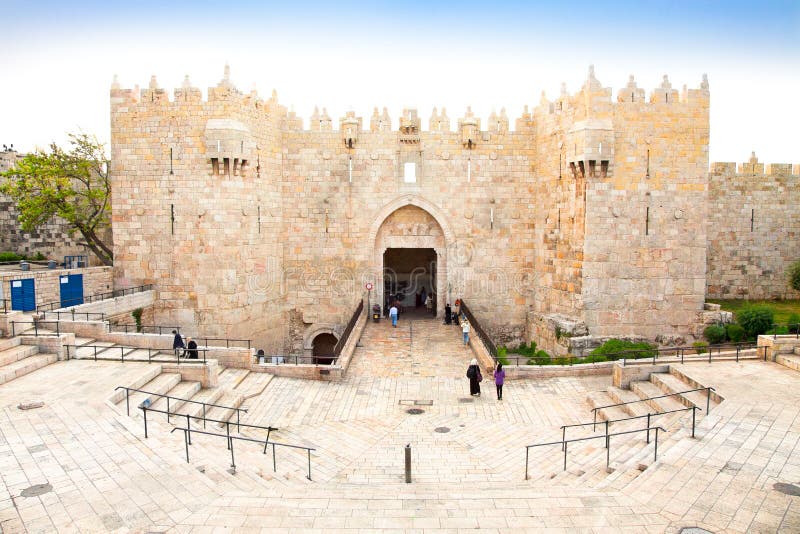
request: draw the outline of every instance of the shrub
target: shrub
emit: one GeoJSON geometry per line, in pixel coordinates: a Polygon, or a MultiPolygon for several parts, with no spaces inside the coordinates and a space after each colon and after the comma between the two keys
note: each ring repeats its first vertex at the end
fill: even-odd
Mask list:
{"type": "Polygon", "coordinates": [[[138,308],[130,312],[134,320],[136,325],[136,330],[139,334],[142,330],[142,320],[143,308],[138,308]]]}
{"type": "Polygon", "coordinates": [[[497,349],[497,360],[505,366],[509,365],[509,362],[506,356],[507,356],[507,347],[503,346],[502,346],[497,349]]]}
{"type": "Polygon", "coordinates": [[[800,333],[800,315],[795,313],[791,313],[787,319],[789,333],[796,334],[800,333]]]}
{"type": "Polygon", "coordinates": [[[570,357],[566,357],[562,356],[563,357],[557,357],[553,359],[553,365],[570,365],[571,361],[570,357]]]}
{"type": "Polygon", "coordinates": [[[724,326],[718,325],[713,325],[706,328],[703,334],[706,340],[711,344],[719,344],[725,341],[727,336],[726,330],[724,326]]]}
{"type": "Polygon", "coordinates": [[[535,356],[536,352],[536,344],[533,340],[530,344],[530,347],[525,344],[524,342],[520,343],[518,347],[514,350],[512,352],[520,354],[529,357],[535,356]]]}
{"type": "Polygon", "coordinates": [[[528,361],[528,365],[550,365],[552,362],[550,356],[547,352],[543,350],[538,350],[528,361]]]}
{"type": "Polygon", "coordinates": [[[608,356],[604,354],[591,354],[583,359],[582,363],[592,363],[603,362],[608,361],[608,356]]]}
{"type": "Polygon", "coordinates": [[[37,252],[31,259],[35,261],[43,261],[47,258],[40,252],[37,252]]]}
{"type": "Polygon", "coordinates": [[[597,348],[592,351],[589,356],[603,356],[607,359],[601,361],[613,361],[622,358],[626,358],[631,359],[652,357],[655,353],[655,347],[649,343],[643,342],[634,342],[617,339],[610,339],[597,348]]]}
{"type": "Polygon", "coordinates": [[[791,264],[787,270],[789,278],[789,283],[790,287],[796,290],[800,291],[800,260],[797,260],[791,264]]]}
{"type": "Polygon", "coordinates": [[[0,252],[0,262],[10,262],[19,261],[25,258],[13,252],[0,252]]]}
{"type": "Polygon", "coordinates": [[[731,342],[737,343],[741,342],[746,338],[746,334],[743,328],[739,324],[731,323],[727,324],[725,328],[727,337],[731,342]]]}
{"type": "Polygon", "coordinates": [[[773,326],[774,312],[772,307],[761,305],[754,305],[745,307],[737,313],[737,320],[744,330],[748,338],[755,339],[758,335],[766,333],[773,326]]]}
{"type": "Polygon", "coordinates": [[[764,333],[767,335],[787,335],[790,333],[788,327],[784,325],[780,325],[782,326],[777,326],[772,328],[766,332],[764,333]]]}
{"type": "Polygon", "coordinates": [[[701,341],[696,341],[698,342],[694,342],[692,346],[693,346],[696,351],[697,354],[702,354],[706,353],[709,345],[707,342],[701,341]]]}

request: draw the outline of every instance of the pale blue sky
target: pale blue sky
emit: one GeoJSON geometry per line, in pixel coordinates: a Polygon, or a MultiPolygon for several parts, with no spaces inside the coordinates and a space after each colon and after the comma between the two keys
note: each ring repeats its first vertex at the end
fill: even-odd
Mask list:
{"type": "Polygon", "coordinates": [[[469,104],[485,120],[493,108],[506,107],[513,123],[525,104],[536,106],[542,90],[555,97],[563,80],[571,93],[578,90],[592,63],[601,82],[617,91],[632,73],[641,87],[653,89],[667,73],[675,88],[698,86],[703,73],[708,73],[712,97],[711,161],[745,161],[753,149],[765,161],[800,162],[800,153],[792,127],[799,123],[800,2],[757,2],[659,1],[538,3],[534,2],[281,2],[138,1],[30,2],[0,0],[0,143],[13,143],[23,151],[64,139],[66,131],[82,129],[108,140],[108,90],[114,73],[124,86],[146,85],[155,73],[162,87],[178,87],[186,73],[202,90],[219,81],[225,61],[230,62],[233,82],[244,92],[255,86],[264,98],[277,88],[280,101],[307,119],[315,105],[326,106],[335,123],[349,108],[368,118],[374,106],[386,106],[394,119],[404,107],[416,107],[426,120],[433,106],[445,106],[454,123],[469,104]]]}

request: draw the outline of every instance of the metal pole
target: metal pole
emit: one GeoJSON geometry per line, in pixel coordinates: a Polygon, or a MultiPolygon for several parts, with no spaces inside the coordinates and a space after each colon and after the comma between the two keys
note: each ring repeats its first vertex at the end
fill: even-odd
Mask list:
{"type": "Polygon", "coordinates": [[[696,413],[697,407],[693,405],[692,410],[692,438],[696,437],[695,436],[695,427],[696,413]]]}
{"type": "Polygon", "coordinates": [[[404,449],[405,461],[405,483],[411,483],[411,451],[410,444],[407,444],[404,449]]]}
{"type": "Polygon", "coordinates": [[[186,460],[188,464],[189,462],[189,453],[188,442],[187,431],[185,430],[184,429],[185,446],[186,456],[186,460]]]}
{"type": "Polygon", "coordinates": [[[307,449],[308,459],[308,480],[312,480],[311,477],[311,462],[310,449],[307,449]]]}
{"type": "Polygon", "coordinates": [[[646,443],[649,444],[650,442],[650,423],[651,415],[648,411],[647,418],[647,426],[646,443]]]}
{"type": "Polygon", "coordinates": [[[684,356],[685,352],[684,349],[680,349],[681,361],[682,365],[684,362],[684,356]]]}
{"type": "Polygon", "coordinates": [[[708,414],[710,410],[710,394],[711,388],[709,387],[707,387],[707,403],[706,414],[708,414]]]}
{"type": "Polygon", "coordinates": [[[166,397],[167,403],[167,414],[166,414],[168,424],[170,421],[170,397],[168,396],[166,397]]]}
{"type": "Polygon", "coordinates": [[[593,432],[596,431],[596,423],[597,409],[595,408],[593,408],[593,432]]]}
{"type": "Polygon", "coordinates": [[[609,422],[607,419],[605,422],[606,446],[607,449],[609,446],[609,439],[610,441],[609,432],[609,422]]]}
{"type": "Polygon", "coordinates": [[[525,480],[528,480],[529,478],[528,471],[529,453],[529,449],[530,448],[526,447],[526,452],[525,471],[525,480]]]}
{"type": "Polygon", "coordinates": [[[203,408],[203,427],[205,430],[206,426],[206,404],[204,403],[202,404],[203,408]]]}
{"type": "Polygon", "coordinates": [[[129,407],[129,390],[126,386],[125,390],[126,394],[126,415],[129,416],[130,416],[129,407]]]}
{"type": "Polygon", "coordinates": [[[231,438],[230,442],[231,460],[231,468],[235,474],[236,468],[234,454],[233,440],[231,438]]]}
{"type": "Polygon", "coordinates": [[[230,425],[229,421],[226,421],[226,430],[228,446],[228,449],[232,448],[231,447],[230,430],[229,425],[230,425]]]}
{"type": "Polygon", "coordinates": [[[236,411],[237,419],[237,432],[241,433],[240,428],[240,411],[237,407],[236,411]]]}
{"type": "MultiPolygon", "coordinates": [[[[659,427],[655,427],[655,437],[654,458],[654,462],[657,461],[658,443],[658,433],[659,427]]],[[[649,433],[649,428],[648,431],[649,433]]]]}
{"type": "Polygon", "coordinates": [[[147,409],[146,407],[142,407],[144,420],[145,438],[148,438],[147,419],[147,409]]]}
{"type": "Polygon", "coordinates": [[[737,364],[739,361],[739,357],[740,347],[741,346],[737,345],[736,350],[736,360],[737,364]]]}
{"type": "Polygon", "coordinates": [[[610,436],[607,436],[606,439],[607,457],[607,461],[606,468],[608,471],[608,469],[610,465],[610,436]]]}
{"type": "Polygon", "coordinates": [[[562,451],[564,446],[565,440],[565,438],[566,426],[562,426],[562,451]]]}
{"type": "Polygon", "coordinates": [[[564,442],[564,471],[566,471],[567,461],[567,442],[564,442]]]}
{"type": "Polygon", "coordinates": [[[273,442],[273,471],[276,472],[276,446],[273,442]]]}
{"type": "Polygon", "coordinates": [[[190,424],[190,417],[188,413],[186,415],[186,420],[188,435],[189,444],[191,444],[190,424]]]}

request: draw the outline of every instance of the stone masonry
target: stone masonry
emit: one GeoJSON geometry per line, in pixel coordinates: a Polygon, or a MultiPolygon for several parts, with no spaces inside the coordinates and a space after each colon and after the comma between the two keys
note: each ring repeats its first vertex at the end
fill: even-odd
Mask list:
{"type": "Polygon", "coordinates": [[[621,335],[663,339],[689,335],[706,294],[709,92],[705,76],[697,89],[674,90],[667,78],[647,97],[632,79],[613,97],[591,70],[578,94],[562,94],[522,113],[511,132],[505,109],[491,115],[485,127],[469,109],[453,126],[445,108],[434,109],[425,132],[416,109],[404,109],[394,129],[387,110],[375,110],[367,123],[352,112],[340,119],[337,131],[326,110],[315,109],[306,130],[301,119],[278,103],[275,93],[267,100],[237,91],[227,69],[221,83],[209,89],[207,101],[187,78],[171,99],[153,77],[147,89],[124,89],[115,81],[111,91],[113,223],[115,251],[115,283],[125,285],[154,283],[159,294],[156,322],[182,324],[188,333],[250,338],[269,351],[299,352],[307,332],[334,331],[347,322],[368,281],[374,284],[373,302],[383,303],[383,253],[392,247],[436,250],[436,308],[461,296],[499,344],[530,339],[532,318],[558,314],[596,336],[621,335]]]}

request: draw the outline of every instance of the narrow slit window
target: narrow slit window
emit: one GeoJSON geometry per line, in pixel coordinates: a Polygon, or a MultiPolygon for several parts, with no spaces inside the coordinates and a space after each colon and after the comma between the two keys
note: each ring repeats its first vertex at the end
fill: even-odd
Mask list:
{"type": "Polygon", "coordinates": [[[219,162],[218,158],[211,158],[212,172],[214,176],[218,176],[219,174],[219,162]]]}
{"type": "Polygon", "coordinates": [[[231,172],[230,165],[230,158],[225,158],[223,159],[224,167],[224,174],[229,177],[230,177],[230,170],[231,172]]]}

